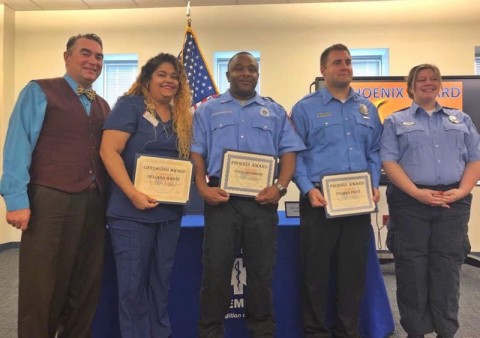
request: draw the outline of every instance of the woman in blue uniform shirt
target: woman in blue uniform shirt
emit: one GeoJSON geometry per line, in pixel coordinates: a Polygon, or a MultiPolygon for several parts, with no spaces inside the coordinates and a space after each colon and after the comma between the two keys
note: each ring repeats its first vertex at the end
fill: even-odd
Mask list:
{"type": "Polygon", "coordinates": [[[386,190],[390,216],[390,224],[387,242],[395,260],[397,287],[397,299],[402,325],[409,337],[423,337],[426,333],[436,332],[438,337],[453,337],[458,329],[459,285],[459,274],[461,266],[470,249],[467,232],[472,198],[471,192],[480,177],[480,137],[470,117],[459,110],[442,107],[436,100],[441,88],[441,77],[439,69],[435,65],[423,64],[411,69],[407,79],[407,92],[413,100],[411,107],[395,113],[386,119],[381,140],[381,158],[384,169],[391,182],[386,190]]]}
{"type": "Polygon", "coordinates": [[[166,308],[169,284],[169,277],[174,260],[176,246],[180,231],[182,212],[182,206],[164,204],[137,190],[132,183],[136,157],[139,153],[147,155],[188,159],[192,132],[192,117],[190,111],[191,96],[186,77],[182,66],[173,55],[162,53],[150,59],[142,68],[141,72],[135,82],[124,96],[119,99],[105,123],[100,153],[112,181],[107,210],[108,223],[111,235],[118,280],[120,329],[123,338],[171,337],[171,328],[166,308]]]}

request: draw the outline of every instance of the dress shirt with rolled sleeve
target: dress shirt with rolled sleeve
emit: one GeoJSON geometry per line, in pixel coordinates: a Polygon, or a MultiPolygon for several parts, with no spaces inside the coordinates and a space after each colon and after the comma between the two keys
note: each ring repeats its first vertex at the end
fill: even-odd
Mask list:
{"type": "MultiPolygon", "coordinates": [[[[29,169],[31,164],[32,155],[40,134],[45,116],[47,104],[47,99],[41,88],[35,81],[30,81],[20,93],[10,118],[8,130],[4,146],[3,159],[3,175],[0,184],[0,193],[4,198],[8,211],[29,208],[29,201],[27,193],[27,187],[30,181],[29,169]]],[[[91,102],[84,94],[78,97],[88,115],[90,112],[91,106],[91,102]]],[[[63,77],[76,93],[78,84],[66,73],[63,77]]]]}

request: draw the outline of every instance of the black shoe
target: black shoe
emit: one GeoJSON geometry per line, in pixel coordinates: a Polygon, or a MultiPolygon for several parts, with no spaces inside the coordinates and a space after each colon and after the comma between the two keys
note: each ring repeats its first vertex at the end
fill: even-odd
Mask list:
{"type": "Polygon", "coordinates": [[[409,338],[424,338],[424,335],[410,335],[410,334],[406,337],[409,338]]]}

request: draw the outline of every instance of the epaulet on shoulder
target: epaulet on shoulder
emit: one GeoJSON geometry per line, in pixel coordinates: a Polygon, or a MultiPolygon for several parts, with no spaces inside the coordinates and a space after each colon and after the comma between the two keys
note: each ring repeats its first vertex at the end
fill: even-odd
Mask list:
{"type": "Polygon", "coordinates": [[[202,101],[202,104],[204,104],[208,102],[218,100],[222,94],[213,94],[202,101]]]}
{"type": "Polygon", "coordinates": [[[318,91],[314,91],[314,92],[308,94],[303,97],[302,100],[314,95],[317,93],[318,93],[318,91]]]}
{"type": "Polygon", "coordinates": [[[354,92],[353,96],[359,101],[365,103],[372,103],[370,104],[374,105],[372,101],[371,101],[367,98],[361,95],[356,92],[354,92]]]}
{"type": "Polygon", "coordinates": [[[303,101],[308,99],[318,93],[320,91],[315,91],[313,92],[308,94],[304,96],[293,105],[296,106],[296,105],[301,103],[303,101]]]}
{"type": "Polygon", "coordinates": [[[262,96],[263,99],[276,103],[278,103],[274,100],[273,99],[273,98],[265,96],[262,96]]]}
{"type": "Polygon", "coordinates": [[[395,112],[400,112],[408,110],[410,107],[406,107],[404,108],[403,108],[395,112]]]}
{"type": "Polygon", "coordinates": [[[272,98],[270,97],[262,96],[262,98],[275,104],[279,106],[283,109],[285,110],[284,107],[277,102],[272,98]]]}
{"type": "Polygon", "coordinates": [[[457,111],[461,111],[457,108],[451,107],[442,106],[442,107],[444,110],[457,111]]]}

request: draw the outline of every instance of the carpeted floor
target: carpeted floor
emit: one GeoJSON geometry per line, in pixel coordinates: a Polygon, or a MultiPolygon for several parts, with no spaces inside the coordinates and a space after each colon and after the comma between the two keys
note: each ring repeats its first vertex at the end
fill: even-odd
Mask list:
{"type": "MultiPolygon", "coordinates": [[[[0,252],[0,338],[16,338],[17,297],[18,283],[18,249],[9,249],[0,252]]],[[[462,270],[461,281],[460,322],[460,328],[456,336],[458,338],[473,338],[480,337],[480,268],[475,267],[468,265],[464,265],[462,270]]],[[[396,307],[394,264],[392,263],[382,264],[382,269],[386,286],[395,320],[396,331],[390,336],[391,338],[406,337],[406,335],[399,323],[399,316],[397,306],[396,307]]],[[[436,336],[432,334],[425,337],[432,338],[436,336]]]]}
{"type": "MultiPolygon", "coordinates": [[[[460,338],[475,338],[480,337],[480,268],[464,264],[462,268],[461,279],[461,290],[459,315],[460,327],[455,337],[460,338]]],[[[399,322],[399,314],[396,302],[396,290],[395,271],[393,263],[382,264],[382,270],[387,291],[394,317],[396,330],[390,337],[394,338],[406,337],[406,334],[399,322]]],[[[427,338],[435,338],[436,334],[431,334],[424,336],[427,338]]]]}

